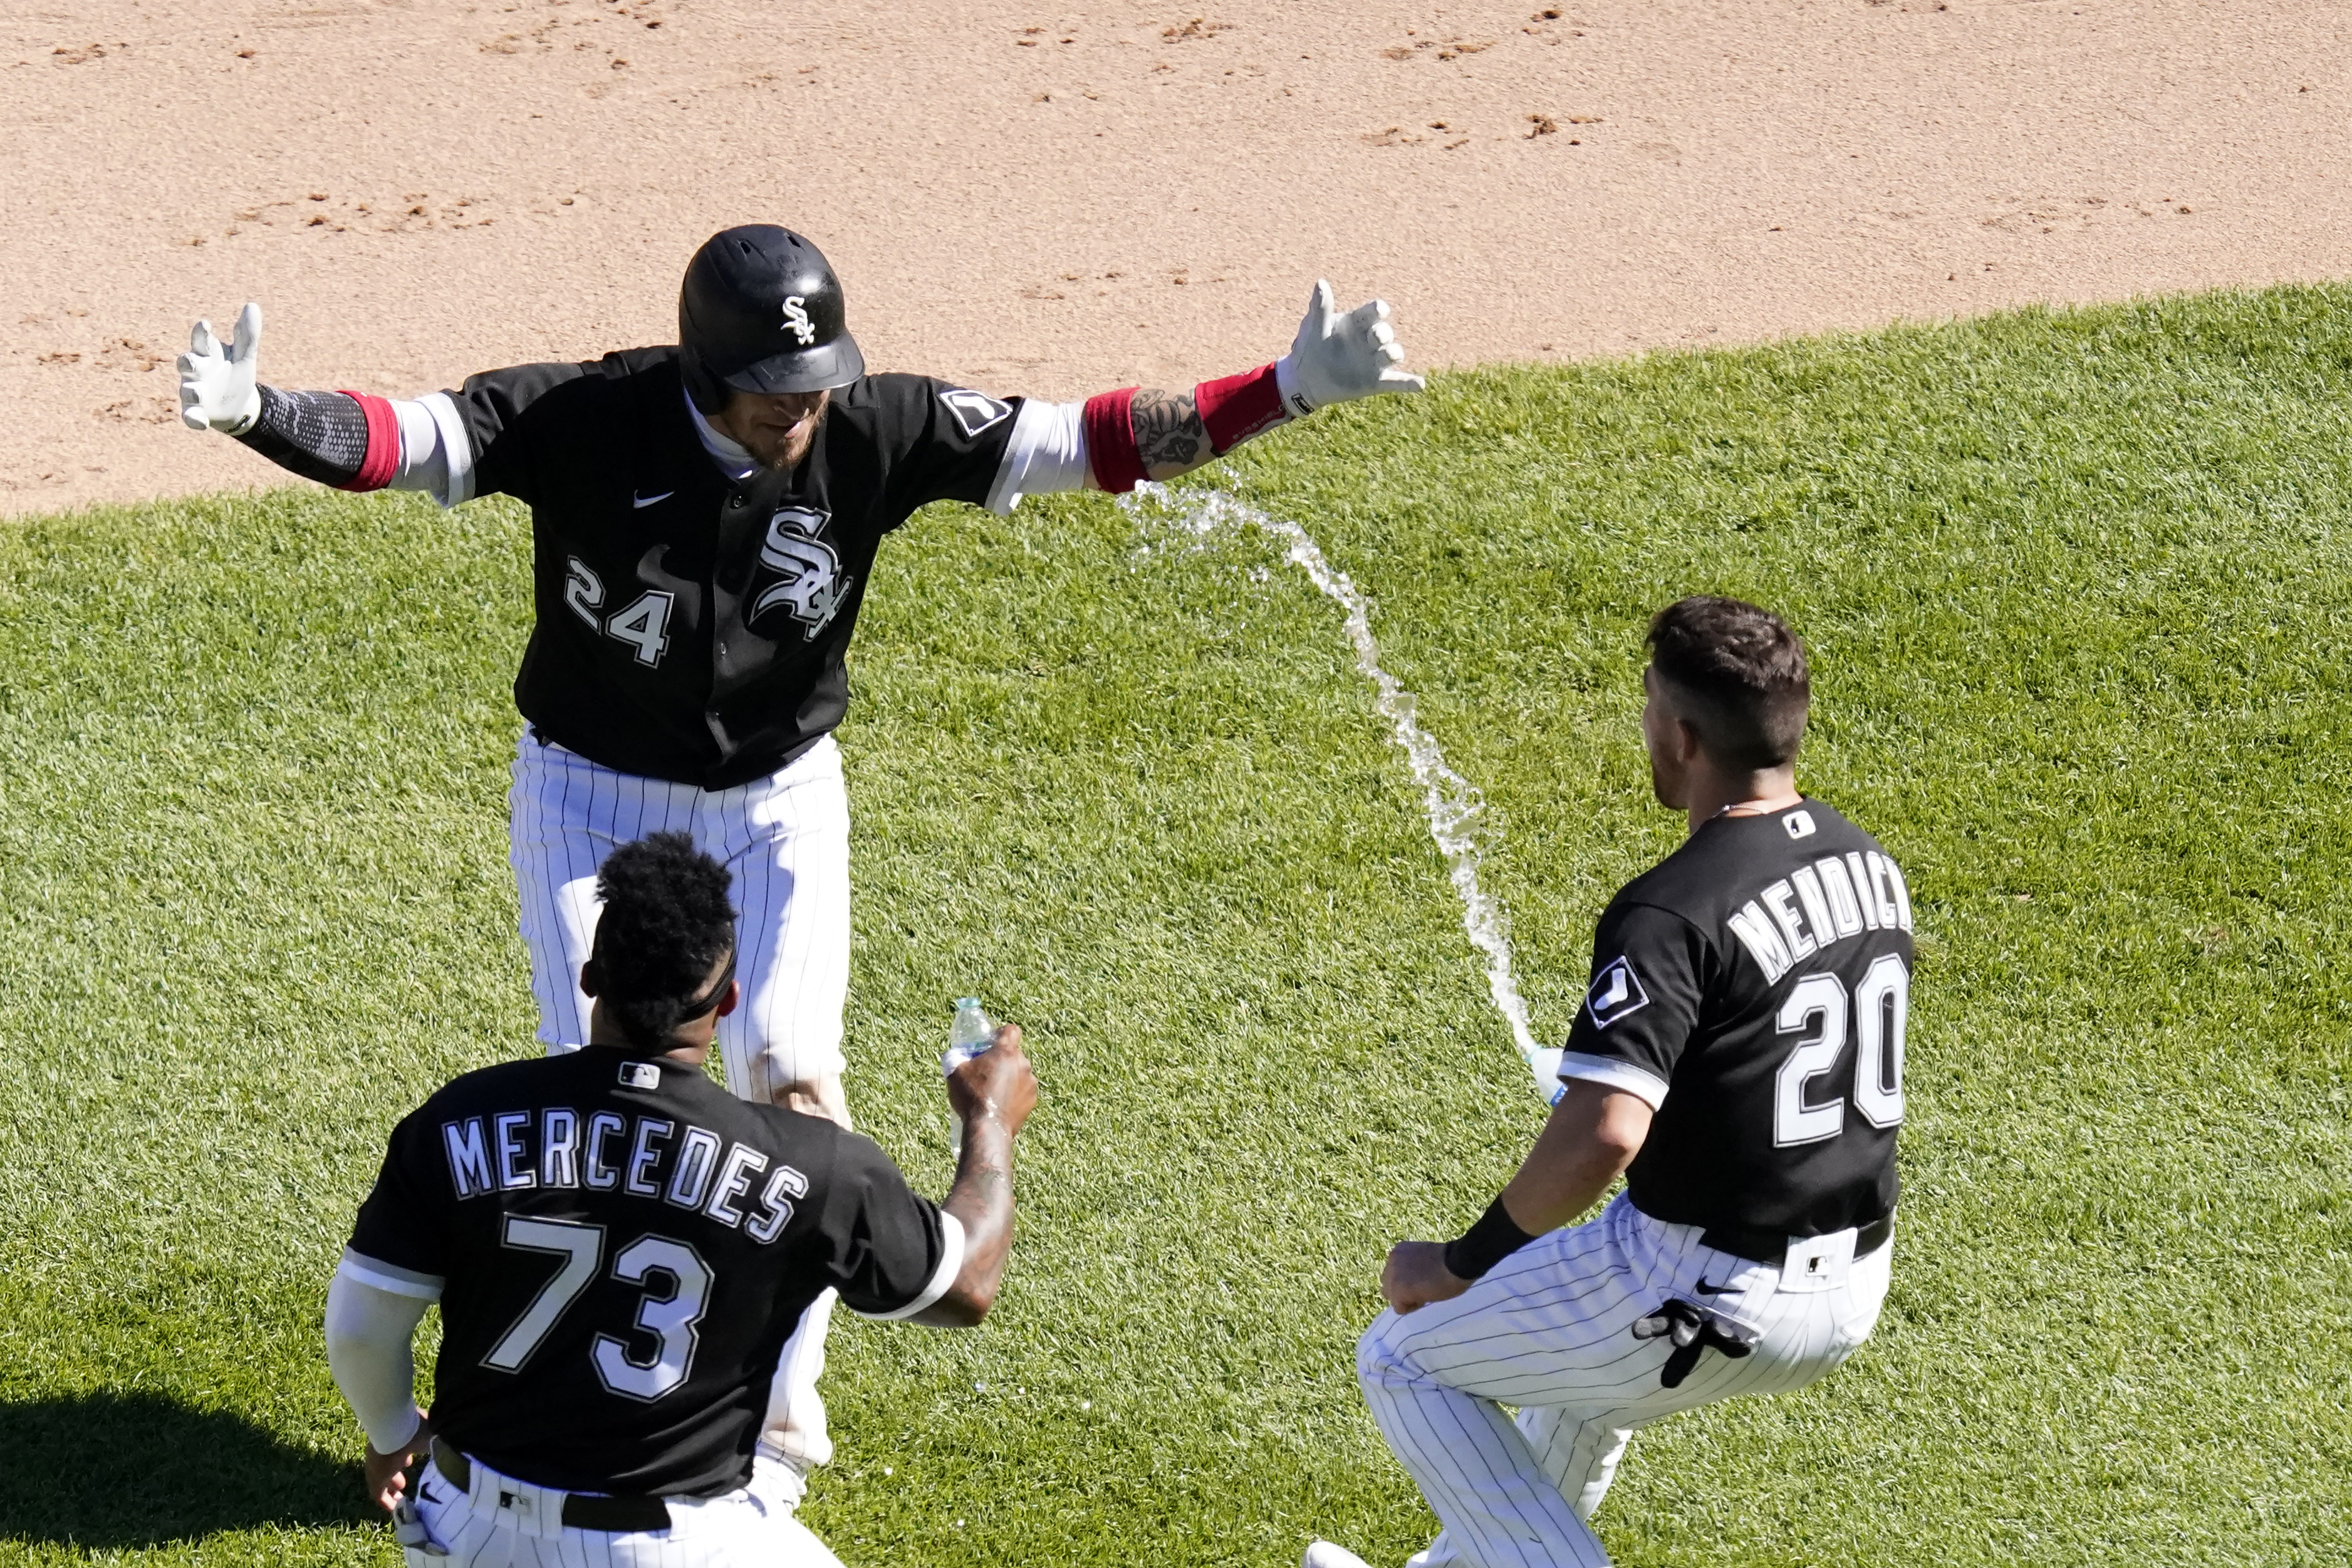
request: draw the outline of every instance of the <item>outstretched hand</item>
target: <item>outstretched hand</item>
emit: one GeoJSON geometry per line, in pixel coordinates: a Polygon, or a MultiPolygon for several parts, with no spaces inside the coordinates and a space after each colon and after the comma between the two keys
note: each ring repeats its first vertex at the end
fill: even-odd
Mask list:
{"type": "Polygon", "coordinates": [[[1417,393],[1424,388],[1423,377],[1398,369],[1404,355],[1391,325],[1391,309],[1385,300],[1376,299],[1339,314],[1330,283],[1318,279],[1293,345],[1279,370],[1286,407],[1294,417],[1327,405],[1385,394],[1417,393]]]}
{"type": "Polygon", "coordinates": [[[194,328],[190,351],[177,356],[182,419],[190,428],[239,435],[250,428],[261,411],[261,397],[257,383],[255,359],[263,322],[258,303],[247,302],[238,315],[231,342],[225,353],[208,320],[200,320],[194,328]]]}

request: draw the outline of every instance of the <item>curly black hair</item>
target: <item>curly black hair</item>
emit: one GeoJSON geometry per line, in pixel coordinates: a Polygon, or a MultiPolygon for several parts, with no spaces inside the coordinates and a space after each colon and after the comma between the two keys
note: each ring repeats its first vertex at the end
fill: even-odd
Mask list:
{"type": "Polygon", "coordinates": [[[614,850],[598,872],[598,892],[604,902],[592,951],[599,999],[633,1042],[645,1048],[660,1045],[680,1023],[709,1009],[708,1004],[687,1010],[707,994],[712,968],[733,952],[736,913],[728,898],[732,875],[681,832],[659,832],[614,850]]]}

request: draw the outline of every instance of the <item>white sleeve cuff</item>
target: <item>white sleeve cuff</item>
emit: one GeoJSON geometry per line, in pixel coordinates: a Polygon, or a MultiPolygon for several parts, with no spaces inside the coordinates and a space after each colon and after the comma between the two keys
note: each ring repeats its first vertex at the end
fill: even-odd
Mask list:
{"type": "Polygon", "coordinates": [[[337,1272],[360,1283],[391,1294],[415,1298],[429,1304],[439,1300],[446,1284],[443,1278],[394,1266],[345,1248],[337,1272]]]}
{"type": "Polygon", "coordinates": [[[936,1303],[954,1283],[961,1269],[965,1250],[965,1232],[956,1216],[942,1210],[940,1216],[942,1235],[942,1256],[933,1274],[918,1298],[888,1312],[858,1315],[877,1321],[895,1321],[912,1317],[936,1303]]]}
{"type": "Polygon", "coordinates": [[[399,462],[386,488],[411,490],[435,489],[441,474],[440,434],[436,420],[421,402],[411,400],[392,400],[390,405],[395,416],[401,447],[399,462]]]}
{"type": "Polygon", "coordinates": [[[401,417],[404,451],[403,470],[392,482],[393,488],[425,490],[445,510],[454,508],[473,498],[474,466],[471,443],[453,400],[445,392],[433,392],[411,403],[394,404],[401,417]],[[423,415],[415,440],[410,437],[411,408],[423,415]]]}
{"type": "Polygon", "coordinates": [[[1576,1053],[1562,1052],[1559,1075],[1563,1081],[1590,1081],[1632,1094],[1644,1101],[1654,1111],[1661,1109],[1670,1089],[1667,1081],[1642,1068],[1622,1060],[1576,1053]]]}
{"type": "Polygon", "coordinates": [[[1031,399],[1024,401],[1007,442],[1000,469],[984,505],[997,515],[1010,515],[1024,495],[1074,491],[1085,488],[1088,472],[1083,418],[1084,403],[1051,404],[1031,399]]]}

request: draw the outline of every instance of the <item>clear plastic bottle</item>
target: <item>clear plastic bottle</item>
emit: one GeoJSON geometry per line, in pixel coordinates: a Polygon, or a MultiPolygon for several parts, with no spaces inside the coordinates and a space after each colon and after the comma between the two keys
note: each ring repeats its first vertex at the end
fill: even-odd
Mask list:
{"type": "MultiPolygon", "coordinates": [[[[958,997],[949,1034],[948,1047],[941,1059],[943,1076],[952,1075],[961,1066],[990,1047],[996,1026],[986,1014],[976,997],[958,997]]],[[[951,1110],[949,1119],[950,1149],[960,1154],[962,1125],[951,1110]]]]}

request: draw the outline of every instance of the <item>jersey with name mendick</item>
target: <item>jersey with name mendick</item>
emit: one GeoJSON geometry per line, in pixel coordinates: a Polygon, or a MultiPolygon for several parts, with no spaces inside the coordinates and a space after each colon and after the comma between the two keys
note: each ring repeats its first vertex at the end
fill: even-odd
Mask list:
{"type": "Polygon", "coordinates": [[[463,494],[509,493],[533,510],[536,625],[515,686],[519,708],[546,738],[614,770],[719,789],[772,773],[837,726],[847,703],[845,653],[880,539],[924,504],[949,499],[984,503],[1000,468],[1018,405],[916,375],[871,374],[836,391],[806,458],[796,469],[730,479],[702,444],[687,405],[676,348],[620,351],[594,363],[528,365],[478,374],[451,395],[469,447],[463,494]]]}
{"type": "Polygon", "coordinates": [[[367,1282],[420,1296],[438,1287],[443,1326],[432,1415],[439,1436],[495,1469],[538,1485],[604,1493],[715,1494],[744,1482],[782,1345],[804,1309],[827,1287],[867,1316],[904,1316],[939,1298],[961,1260],[961,1230],[916,1193],[873,1142],[821,1119],[736,1100],[694,1067],[593,1047],[576,1053],[492,1067],[457,1079],[396,1127],[376,1186],[361,1209],[344,1267],[367,1282]]]}
{"type": "Polygon", "coordinates": [[[1892,1212],[1896,1197],[1895,1143],[1903,1111],[1901,1069],[1913,952],[1909,892],[1897,865],[1873,838],[1828,806],[1810,800],[1769,815],[1717,816],[1613,899],[1596,927],[1592,980],[1563,1054],[1562,1078],[1595,1080],[1638,1094],[1656,1110],[1646,1141],[1626,1173],[1634,1205],[1659,1220],[1804,1237],[1868,1224],[1892,1212]]]}

